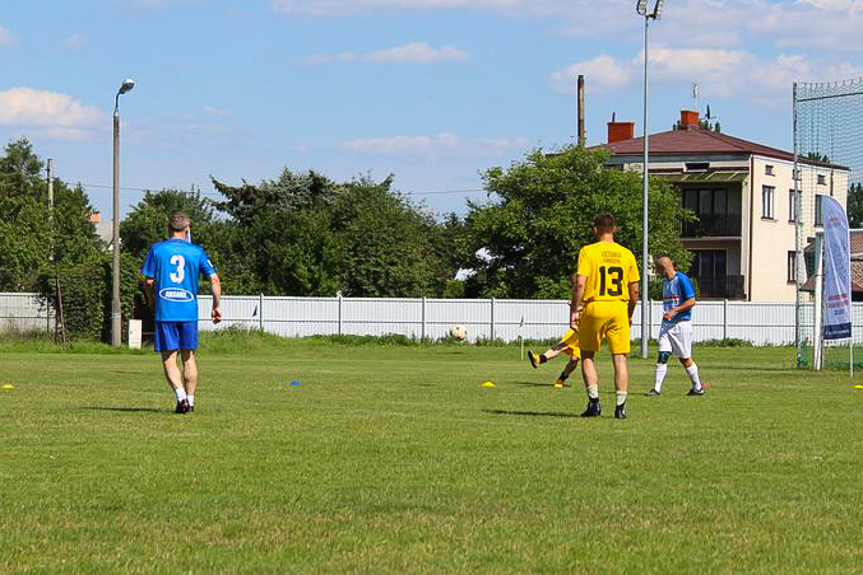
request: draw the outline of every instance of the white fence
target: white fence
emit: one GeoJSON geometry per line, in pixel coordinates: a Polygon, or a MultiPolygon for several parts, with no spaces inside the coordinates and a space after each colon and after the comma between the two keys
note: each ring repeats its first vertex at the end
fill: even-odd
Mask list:
{"type": "Polygon", "coordinates": [[[0,332],[11,330],[29,331],[40,330],[52,331],[54,327],[54,314],[52,310],[40,302],[34,293],[0,293],[0,332]]]}
{"type": "MultiPolygon", "coordinates": [[[[446,336],[451,325],[462,324],[467,327],[470,339],[493,338],[511,341],[522,335],[530,340],[559,337],[568,324],[568,301],[469,299],[394,299],[303,297],[223,296],[224,323],[214,327],[209,320],[211,298],[203,295],[199,300],[199,321],[203,331],[228,327],[256,328],[285,337],[334,334],[372,335],[399,334],[417,338],[440,338],[446,336]]],[[[693,311],[695,341],[730,338],[744,339],[759,345],[793,344],[795,337],[795,303],[762,303],[727,301],[701,301],[693,311]]],[[[53,329],[53,323],[33,294],[0,294],[0,330],[15,328],[23,330],[53,329]]],[[[855,341],[863,342],[863,303],[854,304],[855,341]]],[[[651,335],[657,337],[662,314],[660,301],[651,304],[651,335]]],[[[640,337],[640,305],[634,316],[632,338],[640,337]]],[[[812,305],[806,307],[807,325],[811,325],[812,305]]],[[[808,338],[812,332],[811,327],[803,331],[808,338]]]]}
{"type": "MultiPolygon", "coordinates": [[[[570,302],[563,300],[424,299],[320,298],[290,297],[254,297],[230,296],[223,298],[224,326],[251,327],[286,337],[328,334],[374,335],[399,334],[417,338],[440,338],[446,336],[451,325],[458,324],[466,325],[470,338],[516,340],[520,334],[529,339],[558,338],[567,327],[570,302]]],[[[725,301],[702,301],[693,311],[695,341],[731,338],[745,339],[759,345],[792,344],[795,339],[795,303],[760,303],[725,301]]],[[[211,301],[208,296],[199,299],[199,315],[202,330],[219,329],[208,321],[211,301]]],[[[657,338],[662,315],[662,302],[651,302],[651,336],[657,338]]],[[[640,338],[640,305],[633,319],[632,338],[640,338]]],[[[863,326],[863,304],[857,304],[854,311],[863,326]]],[[[811,305],[806,314],[811,318],[811,305]]]]}

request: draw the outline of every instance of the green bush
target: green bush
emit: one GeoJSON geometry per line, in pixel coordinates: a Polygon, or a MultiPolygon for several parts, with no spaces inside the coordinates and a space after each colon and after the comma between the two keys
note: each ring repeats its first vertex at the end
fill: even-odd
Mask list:
{"type": "MultiPolygon", "coordinates": [[[[55,271],[43,273],[39,278],[38,287],[40,298],[55,310],[59,310],[56,286],[58,282],[62,298],[63,319],[68,340],[110,341],[111,329],[112,283],[112,257],[110,253],[104,253],[97,257],[82,263],[55,267],[55,271]]],[[[121,311],[125,322],[131,316],[132,306],[137,289],[137,267],[135,261],[124,253],[121,258],[121,311]]]]}
{"type": "Polygon", "coordinates": [[[723,339],[718,339],[708,340],[696,343],[695,345],[701,347],[709,347],[732,348],[754,347],[754,344],[750,341],[738,338],[727,338],[723,339]]]}

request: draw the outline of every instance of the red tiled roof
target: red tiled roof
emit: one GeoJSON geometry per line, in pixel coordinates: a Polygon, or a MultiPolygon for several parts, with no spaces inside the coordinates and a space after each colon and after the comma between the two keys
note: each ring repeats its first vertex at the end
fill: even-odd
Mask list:
{"type": "MultiPolygon", "coordinates": [[[[679,129],[650,135],[650,155],[712,154],[738,154],[745,153],[765,156],[789,161],[793,161],[794,157],[792,153],[712,131],[695,126],[689,126],[679,129]]],[[[614,155],[643,155],[643,137],[603,145],[614,155]]],[[[799,160],[809,164],[829,166],[829,164],[802,158],[799,160]]]]}
{"type": "MultiPolygon", "coordinates": [[[[852,293],[863,293],[863,230],[850,230],[850,256],[851,262],[850,269],[852,293]]],[[[813,292],[815,284],[815,277],[811,275],[802,287],[803,291],[813,292]]],[[[806,249],[810,254],[813,248],[811,243],[806,249]]]]}

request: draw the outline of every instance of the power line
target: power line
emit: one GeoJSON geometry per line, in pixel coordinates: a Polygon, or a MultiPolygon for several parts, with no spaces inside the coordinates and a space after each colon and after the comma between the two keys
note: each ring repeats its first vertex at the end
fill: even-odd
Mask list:
{"type": "MultiPolygon", "coordinates": [[[[457,194],[480,193],[487,191],[482,188],[466,188],[464,189],[442,190],[412,191],[403,191],[402,194],[410,196],[427,196],[457,194]]],[[[174,189],[182,193],[192,193],[180,189],[167,187],[155,188],[151,188],[120,186],[121,191],[141,193],[154,193],[166,189],[174,189]]],[[[79,185],[85,188],[110,191],[114,189],[111,185],[78,182],[74,185],[79,185]]],[[[215,192],[195,191],[202,196],[218,197],[222,197],[222,194],[215,192]]],[[[30,174],[6,173],[0,173],[0,177],[26,177],[30,174]]],[[[72,186],[71,182],[67,182],[67,185],[72,186]]]]}
{"type": "MultiPolygon", "coordinates": [[[[447,190],[417,191],[401,192],[405,195],[427,196],[434,195],[456,194],[477,193],[486,192],[481,188],[467,188],[469,189],[447,190]]],[[[143,193],[152,192],[158,192],[160,189],[152,188],[126,187],[121,186],[119,190],[143,193]]],[[[86,188],[93,188],[109,190],[113,189],[111,185],[93,184],[80,182],[80,185],[86,188]]],[[[210,192],[198,191],[197,193],[203,196],[223,197],[217,192],[210,192]]],[[[192,193],[180,190],[183,193],[192,193]]],[[[171,189],[162,187],[162,189],[171,189]]]]}

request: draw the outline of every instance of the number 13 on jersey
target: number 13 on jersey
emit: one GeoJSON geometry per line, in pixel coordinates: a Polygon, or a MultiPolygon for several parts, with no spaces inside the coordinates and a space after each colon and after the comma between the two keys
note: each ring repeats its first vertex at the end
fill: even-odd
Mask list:
{"type": "Polygon", "coordinates": [[[599,287],[598,291],[600,296],[605,297],[605,296],[618,297],[623,294],[623,285],[624,269],[618,266],[611,267],[605,266],[599,266],[599,287]]]}

